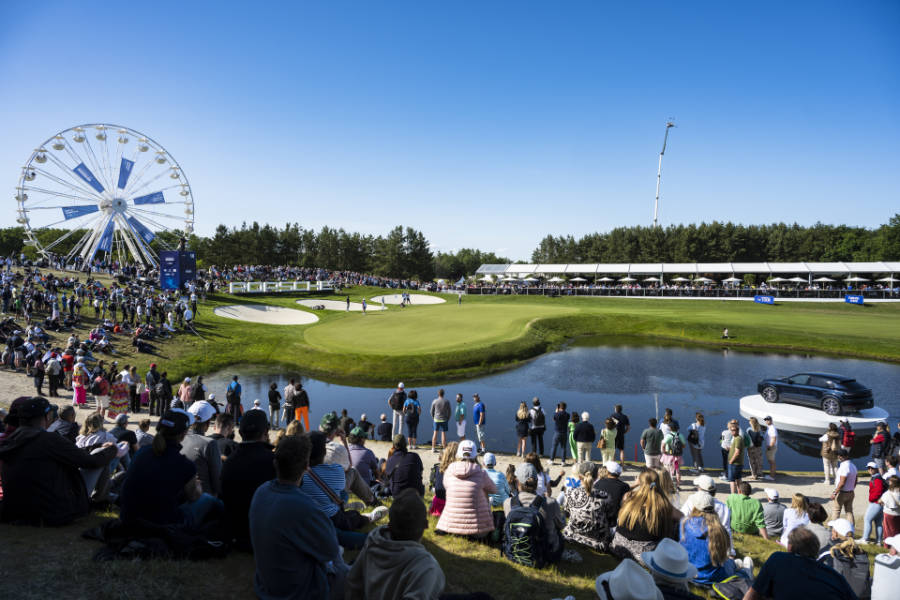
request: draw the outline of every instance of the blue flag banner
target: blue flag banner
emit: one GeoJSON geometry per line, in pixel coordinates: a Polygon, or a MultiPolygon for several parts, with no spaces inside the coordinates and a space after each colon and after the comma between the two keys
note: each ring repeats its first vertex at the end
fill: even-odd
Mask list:
{"type": "Polygon", "coordinates": [[[154,232],[153,232],[133,216],[126,218],[135,233],[146,243],[150,243],[156,236],[154,232]]]}
{"type": "Polygon", "coordinates": [[[102,250],[107,252],[111,251],[114,226],[114,222],[112,218],[110,218],[100,239],[97,246],[97,251],[102,250]]]}
{"type": "Polygon", "coordinates": [[[82,162],[72,170],[77,175],[99,193],[103,193],[104,189],[103,187],[86,165],[82,162]]]}
{"type": "Polygon", "coordinates": [[[121,160],[117,187],[120,189],[125,189],[134,165],[134,162],[123,157],[121,160]]]}
{"type": "Polygon", "coordinates": [[[134,205],[153,204],[158,204],[166,202],[165,201],[162,191],[139,197],[134,199],[134,205]]]}
{"type": "Polygon", "coordinates": [[[853,304],[862,305],[864,304],[864,295],[845,295],[845,302],[853,304]]]}
{"type": "Polygon", "coordinates": [[[83,216],[92,213],[97,212],[100,208],[96,205],[86,205],[84,206],[79,206],[63,207],[62,209],[64,218],[67,220],[83,216]]]}
{"type": "Polygon", "coordinates": [[[756,295],[753,302],[763,304],[774,305],[775,301],[774,296],[762,295],[756,295]]]}
{"type": "Polygon", "coordinates": [[[160,283],[161,288],[165,290],[172,290],[179,289],[180,285],[180,259],[178,251],[161,251],[159,255],[160,283]]]}

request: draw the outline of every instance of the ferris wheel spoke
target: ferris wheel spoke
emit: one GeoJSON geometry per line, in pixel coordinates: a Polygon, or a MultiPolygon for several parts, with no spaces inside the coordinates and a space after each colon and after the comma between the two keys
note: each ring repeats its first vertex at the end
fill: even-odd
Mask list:
{"type": "Polygon", "coordinates": [[[127,210],[130,212],[140,213],[141,215],[145,215],[154,216],[176,220],[183,221],[185,217],[178,215],[173,215],[145,209],[140,209],[131,207],[127,210]]]}
{"type": "MultiPolygon", "coordinates": [[[[84,192],[91,198],[84,198],[90,201],[96,202],[102,199],[94,193],[93,190],[89,191],[76,185],[70,183],[57,177],[53,174],[42,169],[33,169],[33,170],[49,180],[56,183],[65,188],[74,192],[84,192]]],[[[42,188],[33,187],[29,186],[25,186],[25,190],[29,188],[36,190],[41,190],[42,188]]],[[[53,191],[47,189],[47,193],[53,193],[53,191]]]]}
{"type": "Polygon", "coordinates": [[[45,251],[49,251],[76,233],[82,231],[82,228],[73,228],[62,236],[53,242],[43,247],[45,251]]]}
{"type": "Polygon", "coordinates": [[[134,256],[143,260],[144,256],[142,244],[121,214],[117,214],[115,219],[118,226],[117,231],[119,235],[134,256]]]}
{"type": "MultiPolygon", "coordinates": [[[[73,225],[80,219],[89,215],[94,215],[95,211],[90,213],[86,213],[77,217],[71,218],[67,218],[45,225],[41,225],[38,229],[48,229],[64,223],[71,223],[70,227],[76,229],[80,226],[73,225]]],[[[83,226],[87,223],[93,222],[100,219],[106,214],[102,213],[92,219],[87,219],[81,226],[83,226]]]]}
{"type": "MultiPolygon", "coordinates": [[[[52,190],[49,190],[42,188],[28,186],[21,188],[27,192],[37,192],[48,195],[52,197],[67,198],[72,200],[96,203],[97,199],[93,198],[89,198],[52,190]]],[[[51,199],[53,198],[44,198],[35,201],[35,205],[51,199]]]]}
{"type": "Polygon", "coordinates": [[[74,169],[69,167],[57,157],[52,154],[48,153],[47,156],[60,170],[74,181],[75,185],[65,183],[57,177],[51,176],[48,172],[46,174],[59,183],[68,187],[77,189],[89,195],[94,196],[99,200],[102,198],[95,189],[89,186],[83,187],[86,182],[75,174],[74,169]]]}
{"type": "Polygon", "coordinates": [[[155,164],[155,160],[151,156],[149,161],[143,164],[141,169],[137,175],[132,177],[122,194],[126,197],[129,197],[132,193],[133,188],[138,184],[149,169],[155,164]]]}
{"type": "Polygon", "coordinates": [[[151,179],[147,181],[139,187],[134,188],[130,191],[130,195],[135,195],[140,191],[148,187],[148,186],[161,178],[166,175],[167,170],[164,170],[155,176],[151,179]]]}
{"type": "Polygon", "coordinates": [[[104,158],[103,165],[97,158],[90,140],[90,135],[85,135],[84,145],[87,149],[90,156],[98,172],[97,177],[99,179],[103,179],[104,187],[111,192],[113,188],[110,185],[108,177],[108,168],[104,165],[106,164],[105,153],[103,157],[104,158]]]}

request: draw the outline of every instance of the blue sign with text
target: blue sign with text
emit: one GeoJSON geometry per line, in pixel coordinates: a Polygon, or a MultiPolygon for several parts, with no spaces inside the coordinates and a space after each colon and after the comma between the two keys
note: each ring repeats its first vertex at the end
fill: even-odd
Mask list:
{"type": "Polygon", "coordinates": [[[145,243],[149,243],[156,237],[155,233],[148,228],[135,217],[130,215],[127,220],[133,231],[143,239],[145,243]]]}
{"type": "Polygon", "coordinates": [[[123,157],[121,160],[117,187],[124,190],[126,186],[134,165],[134,162],[123,157]]]}
{"type": "Polygon", "coordinates": [[[77,175],[99,193],[103,193],[104,189],[103,187],[86,165],[82,162],[72,170],[77,175]]]}
{"type": "Polygon", "coordinates": [[[848,303],[862,305],[864,304],[864,295],[845,295],[845,302],[848,303]]]}
{"type": "Polygon", "coordinates": [[[763,304],[774,305],[775,301],[774,296],[762,295],[756,295],[753,302],[763,304]]]}
{"type": "Polygon", "coordinates": [[[80,206],[62,207],[63,216],[67,220],[80,217],[92,213],[97,212],[100,208],[96,205],[89,205],[85,206],[80,206]]]}
{"type": "Polygon", "coordinates": [[[114,232],[114,222],[112,218],[110,218],[99,241],[96,250],[101,251],[109,252],[111,251],[114,232]]]}
{"type": "Polygon", "coordinates": [[[154,204],[164,203],[165,201],[162,191],[147,195],[135,198],[133,202],[135,205],[154,204]]]}
{"type": "Polygon", "coordinates": [[[193,251],[164,251],[159,253],[160,283],[161,289],[172,290],[182,288],[184,283],[195,279],[196,267],[196,253],[193,251]]]}

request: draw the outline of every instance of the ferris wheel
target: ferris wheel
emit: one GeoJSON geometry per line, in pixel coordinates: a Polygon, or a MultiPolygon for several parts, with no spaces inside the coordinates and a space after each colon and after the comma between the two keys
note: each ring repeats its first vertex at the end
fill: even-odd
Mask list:
{"type": "Polygon", "coordinates": [[[175,159],[159,144],[147,136],[129,128],[108,124],[88,124],[67,129],[56,134],[35,149],[22,169],[16,191],[18,211],[17,222],[25,227],[25,244],[34,247],[41,256],[60,258],[65,265],[78,266],[89,264],[98,258],[156,266],[159,260],[151,244],[161,232],[170,232],[180,237],[192,234],[194,223],[194,202],[188,179],[175,159]]]}

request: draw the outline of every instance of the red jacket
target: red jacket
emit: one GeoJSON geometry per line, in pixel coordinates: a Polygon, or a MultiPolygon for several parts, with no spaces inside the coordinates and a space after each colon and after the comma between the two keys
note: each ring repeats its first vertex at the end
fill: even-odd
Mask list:
{"type": "Polygon", "coordinates": [[[881,475],[875,474],[871,479],[869,483],[869,503],[875,503],[879,500],[886,490],[886,485],[881,475]]]}

